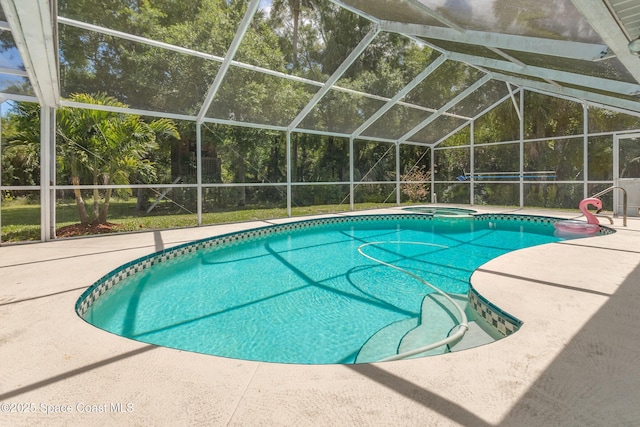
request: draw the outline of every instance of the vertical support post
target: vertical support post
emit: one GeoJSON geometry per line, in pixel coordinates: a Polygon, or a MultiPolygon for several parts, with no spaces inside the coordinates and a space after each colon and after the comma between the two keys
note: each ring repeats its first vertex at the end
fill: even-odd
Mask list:
{"type": "Polygon", "coordinates": [[[519,165],[519,187],[520,199],[519,204],[520,208],[524,208],[524,140],[524,91],[521,87],[520,92],[520,102],[519,109],[520,107],[519,122],[519,150],[520,154],[519,165]]]}
{"type": "Polygon", "coordinates": [[[355,203],[354,190],[355,192],[354,177],[355,174],[354,169],[354,138],[351,136],[349,139],[349,169],[350,167],[349,174],[350,177],[349,184],[350,210],[353,211],[355,208],[355,203]]]}
{"type": "Polygon", "coordinates": [[[287,184],[286,188],[287,208],[287,216],[290,217],[292,216],[291,205],[292,207],[292,187],[291,183],[292,179],[292,164],[293,164],[291,156],[291,133],[288,129],[286,132],[286,179],[287,184]]]}
{"type": "Polygon", "coordinates": [[[437,203],[436,198],[437,197],[435,191],[435,151],[433,145],[428,148],[431,150],[430,161],[430,165],[431,193],[431,203],[437,203]]]}
{"type": "Polygon", "coordinates": [[[396,205],[400,207],[401,199],[401,176],[400,169],[401,165],[400,158],[400,143],[396,141],[396,148],[395,152],[396,156],[396,205]]]}
{"type": "Polygon", "coordinates": [[[40,177],[40,217],[41,241],[46,241],[50,240],[50,235],[51,219],[49,214],[50,200],[50,180],[51,159],[49,158],[50,150],[49,150],[51,138],[50,129],[50,121],[51,117],[48,106],[40,105],[40,162],[41,166],[40,177]]]}
{"type": "MultiPolygon", "coordinates": [[[[613,186],[619,186],[620,184],[619,180],[620,176],[620,167],[619,150],[620,152],[619,143],[619,135],[614,133],[613,138],[613,186]]],[[[620,214],[619,203],[620,205],[619,196],[619,191],[613,191],[613,198],[614,214],[620,214]]],[[[621,213],[624,215],[626,212],[621,213]]]]}
{"type": "Polygon", "coordinates": [[[475,120],[470,121],[470,175],[471,173],[470,182],[470,205],[473,206],[475,199],[475,155],[474,150],[475,152],[474,145],[474,126],[475,120]]]}
{"type": "Polygon", "coordinates": [[[588,106],[584,103],[582,104],[583,108],[583,198],[589,197],[588,194],[588,176],[589,172],[588,163],[588,106]]]}
{"type": "Polygon", "coordinates": [[[203,200],[202,183],[202,138],[201,131],[202,125],[200,121],[196,121],[196,162],[197,196],[197,225],[202,227],[203,200]]]}
{"type": "Polygon", "coordinates": [[[56,157],[56,131],[57,127],[56,110],[55,108],[50,108],[50,134],[49,155],[50,169],[49,173],[50,191],[50,201],[49,210],[50,224],[49,239],[56,239],[56,225],[57,221],[56,216],[56,189],[57,175],[56,164],[57,166],[56,157]]]}

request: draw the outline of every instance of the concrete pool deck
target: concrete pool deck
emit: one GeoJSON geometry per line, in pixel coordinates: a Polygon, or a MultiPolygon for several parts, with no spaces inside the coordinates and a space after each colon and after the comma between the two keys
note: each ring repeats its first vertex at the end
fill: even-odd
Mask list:
{"type": "MultiPolygon", "coordinates": [[[[45,425],[197,425],[366,426],[370,425],[471,426],[631,426],[640,424],[640,218],[629,218],[627,227],[616,217],[615,234],[554,243],[509,253],[482,266],[472,275],[473,286],[490,301],[525,322],[519,332],[492,344],[438,356],[396,362],[356,365],[287,365],[227,359],[154,346],[115,336],[87,324],[74,312],[75,301],[89,285],[116,267],[150,253],[199,238],[267,225],[265,221],[76,239],[0,247],[0,425],[22,426],[45,425]]],[[[576,214],[543,210],[471,207],[479,212],[514,213],[566,217],[576,214]]],[[[375,213],[398,212],[397,208],[371,211],[375,213]]]]}

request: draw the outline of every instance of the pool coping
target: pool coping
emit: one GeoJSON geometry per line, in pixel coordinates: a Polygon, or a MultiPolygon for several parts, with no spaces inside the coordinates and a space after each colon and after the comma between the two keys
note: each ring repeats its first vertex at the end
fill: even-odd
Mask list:
{"type": "MultiPolygon", "coordinates": [[[[635,401],[640,369],[634,361],[640,345],[635,326],[639,316],[632,302],[639,300],[640,290],[629,284],[639,280],[640,251],[638,241],[640,221],[630,218],[626,229],[614,223],[615,234],[524,249],[494,259],[473,273],[472,284],[484,297],[525,322],[520,331],[493,344],[439,356],[396,362],[356,365],[293,365],[240,361],[151,346],[118,337],[90,326],[76,315],[72,307],[87,286],[118,266],[162,249],[179,245],[211,235],[288,222],[284,219],[227,225],[0,247],[0,269],[3,279],[0,288],[0,360],[4,361],[0,374],[0,403],[35,404],[35,412],[0,413],[0,422],[14,425],[125,424],[292,425],[380,424],[483,425],[622,425],[640,419],[640,410],[635,401]],[[40,405],[57,408],[57,413],[45,414],[40,405]],[[72,411],[61,412],[63,405],[72,411]]],[[[521,213],[566,218],[577,215],[571,212],[470,207],[482,212],[521,213]]],[[[399,210],[370,211],[374,214],[399,210]]]]}

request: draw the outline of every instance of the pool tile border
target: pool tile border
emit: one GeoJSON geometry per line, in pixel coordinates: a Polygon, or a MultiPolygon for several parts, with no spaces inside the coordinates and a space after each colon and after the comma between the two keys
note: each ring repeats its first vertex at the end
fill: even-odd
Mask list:
{"type": "MultiPolygon", "coordinates": [[[[474,219],[497,220],[507,220],[519,222],[534,223],[544,223],[553,224],[564,219],[561,218],[529,215],[507,214],[495,214],[478,214],[474,215],[474,219]]],[[[600,225],[600,231],[595,234],[601,235],[606,235],[615,233],[615,229],[600,225]]]]}
{"type": "Polygon", "coordinates": [[[471,285],[468,294],[468,302],[471,308],[492,327],[502,334],[504,336],[508,336],[515,332],[519,329],[523,322],[493,304],[476,291],[471,285]]]}

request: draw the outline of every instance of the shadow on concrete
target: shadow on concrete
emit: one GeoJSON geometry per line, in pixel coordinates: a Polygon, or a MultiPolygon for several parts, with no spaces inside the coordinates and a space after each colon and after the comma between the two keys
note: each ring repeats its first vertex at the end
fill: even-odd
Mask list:
{"type": "Polygon", "coordinates": [[[607,301],[566,345],[558,356],[533,384],[499,425],[503,426],[640,426],[640,262],[607,301]]]}
{"type": "MultiPolygon", "coordinates": [[[[72,255],[40,259],[4,265],[0,265],[0,269],[53,262],[70,259],[77,259],[90,257],[98,255],[105,255],[113,253],[125,252],[154,247],[156,252],[159,251],[164,250],[166,246],[162,238],[160,231],[153,231],[154,241],[154,245],[145,244],[123,248],[104,250],[88,250],[82,253],[72,255]]],[[[191,242],[195,239],[186,239],[180,240],[171,241],[171,246],[176,246],[184,243],[191,242]]],[[[90,236],[85,239],[98,238],[102,236],[90,236]]],[[[33,244],[39,244],[46,245],[51,242],[46,242],[42,243],[38,242],[33,244]]],[[[67,251],[62,249],[61,249],[61,251],[67,251]]]]}
{"type": "Polygon", "coordinates": [[[579,292],[584,293],[588,293],[608,297],[611,295],[604,292],[588,289],[567,285],[564,285],[559,283],[534,279],[512,274],[500,272],[500,271],[486,269],[481,267],[476,270],[478,272],[486,273],[498,276],[510,278],[518,280],[526,281],[530,283],[534,283],[549,286],[570,290],[579,292]]]}
{"type": "Polygon", "coordinates": [[[614,247],[596,246],[587,244],[580,244],[573,241],[568,241],[563,241],[558,243],[560,244],[570,246],[575,246],[580,247],[600,250],[604,250],[618,252],[624,252],[629,253],[640,254],[640,251],[625,249],[618,248],[614,247]]]}
{"type": "Polygon", "coordinates": [[[110,364],[118,362],[125,359],[145,353],[158,347],[154,345],[146,345],[146,346],[121,354],[84,366],[72,370],[25,386],[20,387],[10,391],[0,394],[0,402],[13,398],[37,389],[51,385],[58,382],[66,380],[70,378],[110,364]]]}
{"type": "Polygon", "coordinates": [[[26,262],[4,265],[0,265],[0,269],[5,268],[19,267],[23,266],[53,262],[70,259],[77,259],[91,257],[97,255],[104,255],[112,253],[116,253],[128,251],[132,251],[151,247],[151,245],[141,245],[139,246],[132,246],[125,248],[112,249],[108,250],[100,251],[88,251],[84,253],[52,258],[33,260],[26,262]]]}
{"type": "Polygon", "coordinates": [[[63,294],[70,292],[74,292],[87,289],[88,286],[83,286],[81,287],[69,289],[62,291],[46,294],[32,297],[20,299],[7,302],[0,303],[0,306],[5,306],[35,300],[45,298],[58,295],[63,294]]]}
{"type": "Polygon", "coordinates": [[[165,249],[165,246],[163,241],[161,232],[157,230],[153,232],[155,248],[156,253],[165,249]]]}
{"type": "Polygon", "coordinates": [[[465,408],[460,404],[444,398],[438,394],[430,391],[421,386],[389,372],[375,365],[367,364],[344,365],[345,366],[363,376],[367,377],[381,385],[392,390],[417,403],[438,412],[443,416],[461,425],[468,426],[479,427],[492,426],[476,415],[465,408]]]}

